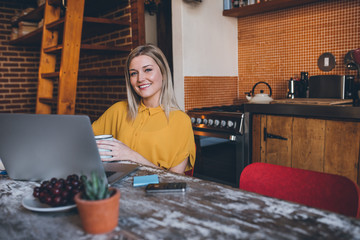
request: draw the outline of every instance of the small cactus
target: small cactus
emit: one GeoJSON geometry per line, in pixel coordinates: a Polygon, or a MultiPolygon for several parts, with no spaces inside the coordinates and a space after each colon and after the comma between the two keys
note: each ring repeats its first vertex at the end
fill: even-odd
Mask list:
{"type": "Polygon", "coordinates": [[[109,190],[108,186],[107,181],[94,172],[91,173],[91,178],[89,179],[88,180],[86,176],[81,176],[81,179],[84,185],[84,192],[82,198],[87,200],[91,200],[92,201],[105,199],[110,197],[111,196],[111,192],[109,190]]]}

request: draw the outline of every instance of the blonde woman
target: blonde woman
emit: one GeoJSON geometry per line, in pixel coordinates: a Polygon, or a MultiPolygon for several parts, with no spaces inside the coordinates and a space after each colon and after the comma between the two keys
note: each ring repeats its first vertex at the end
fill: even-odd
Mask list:
{"type": "Polygon", "coordinates": [[[129,55],[126,61],[126,68],[125,75],[127,91],[127,101],[122,101],[114,104],[97,120],[92,124],[94,135],[111,134],[116,139],[113,141],[98,141],[99,148],[108,149],[112,152],[101,152],[101,155],[109,155],[113,157],[103,159],[103,161],[113,161],[130,160],[139,164],[157,167],[169,170],[178,173],[182,173],[193,168],[195,161],[195,148],[194,137],[190,119],[187,114],[180,110],[175,97],[170,70],[166,58],[160,49],[155,46],[150,44],[146,44],[135,48],[129,55]]]}

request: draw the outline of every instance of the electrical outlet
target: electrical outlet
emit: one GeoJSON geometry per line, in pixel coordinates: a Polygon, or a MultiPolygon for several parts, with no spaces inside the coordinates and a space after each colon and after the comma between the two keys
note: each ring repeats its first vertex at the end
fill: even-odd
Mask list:
{"type": "Polygon", "coordinates": [[[329,66],[329,57],[325,57],[324,60],[324,66],[327,67],[329,66]]]}

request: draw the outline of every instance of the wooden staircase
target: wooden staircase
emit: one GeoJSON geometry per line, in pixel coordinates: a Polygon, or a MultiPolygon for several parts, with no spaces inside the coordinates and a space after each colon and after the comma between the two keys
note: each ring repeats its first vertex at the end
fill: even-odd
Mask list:
{"type": "Polygon", "coordinates": [[[48,25],[60,20],[60,13],[61,7],[59,1],[46,0],[44,11],[44,19],[40,59],[40,63],[38,77],[38,87],[36,105],[36,113],[41,114],[48,114],[52,113],[52,105],[57,103],[56,114],[75,114],[76,91],[78,74],[81,40],[85,0],[67,1],[65,16],[63,22],[64,30],[52,29],[48,25]],[[59,71],[55,73],[57,62],[57,55],[60,49],[61,57],[59,71]],[[58,78],[57,96],[54,96],[54,85],[58,78]],[[62,31],[62,44],[58,45],[59,37],[59,31],[62,31]]]}
{"type": "Polygon", "coordinates": [[[41,49],[38,76],[38,85],[35,112],[41,114],[75,114],[76,95],[78,76],[82,80],[92,79],[106,80],[110,78],[124,78],[124,72],[121,67],[111,68],[106,67],[102,69],[98,67],[92,69],[87,66],[78,66],[83,53],[86,60],[90,55],[104,55],[110,57],[126,56],[134,47],[145,43],[144,0],[121,1],[103,0],[100,5],[98,0],[67,0],[66,10],[61,5],[63,0],[46,0],[45,4],[41,4],[33,10],[11,21],[12,26],[16,28],[23,21],[38,23],[43,20],[42,26],[28,33],[20,35],[9,41],[10,45],[29,47],[30,46],[37,47],[41,45],[41,49]],[[94,39],[112,34],[121,34],[128,29],[132,33],[131,39],[114,43],[100,43],[94,39]],[[110,9],[118,10],[127,8],[131,11],[129,17],[126,9],[121,16],[103,17],[98,17],[99,14],[106,13],[110,9]]]}
{"type": "Polygon", "coordinates": [[[35,14],[43,8],[44,14],[44,24],[40,31],[37,30],[21,39],[12,41],[13,45],[36,38],[41,31],[42,35],[40,61],[38,76],[38,87],[36,103],[36,114],[50,114],[55,112],[55,108],[57,114],[75,114],[76,93],[78,76],[105,77],[114,77],[123,76],[123,72],[111,72],[87,71],[79,72],[79,67],[80,51],[96,54],[123,53],[128,53],[131,49],[131,44],[120,46],[111,46],[88,44],[82,44],[82,38],[91,37],[98,34],[108,33],[117,29],[125,28],[130,26],[129,21],[107,19],[105,18],[84,17],[85,0],[76,0],[66,1],[67,4],[64,17],[60,17],[61,7],[61,0],[46,0],[45,6],[34,12],[35,14]]]}

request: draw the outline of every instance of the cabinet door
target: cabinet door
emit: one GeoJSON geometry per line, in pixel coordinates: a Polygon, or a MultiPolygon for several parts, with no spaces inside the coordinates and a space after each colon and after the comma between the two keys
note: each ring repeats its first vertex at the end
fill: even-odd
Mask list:
{"type": "Polygon", "coordinates": [[[354,181],[360,183],[357,181],[358,175],[358,171],[360,136],[360,123],[356,122],[352,122],[338,121],[327,120],[325,132],[326,136],[325,143],[325,153],[324,172],[342,175],[347,177],[354,181]]]}
{"type": "Polygon", "coordinates": [[[304,169],[336,174],[345,176],[359,184],[360,180],[359,158],[360,158],[360,122],[352,122],[328,120],[293,117],[287,117],[260,115],[254,115],[253,122],[253,162],[258,161],[304,169]],[[264,140],[264,127],[268,134],[277,135],[288,139],[286,141],[269,137],[264,140]]]}
{"type": "Polygon", "coordinates": [[[294,117],[293,124],[292,153],[292,167],[311,170],[323,172],[324,170],[324,154],[325,132],[325,120],[317,119],[304,118],[294,117]]]}
{"type": "Polygon", "coordinates": [[[268,163],[286,166],[291,166],[292,140],[292,125],[293,119],[292,117],[276,116],[272,116],[268,115],[266,118],[266,129],[267,137],[265,137],[265,128],[262,128],[262,139],[261,150],[262,148],[261,157],[262,161],[268,163]],[[272,137],[269,135],[275,136],[275,135],[286,139],[287,140],[272,137]]]}

